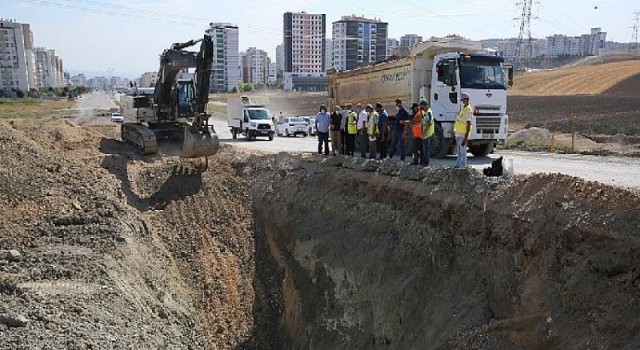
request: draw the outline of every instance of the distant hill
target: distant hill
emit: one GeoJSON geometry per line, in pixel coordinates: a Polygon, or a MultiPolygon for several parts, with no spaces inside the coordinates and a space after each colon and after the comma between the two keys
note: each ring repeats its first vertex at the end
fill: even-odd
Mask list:
{"type": "Polygon", "coordinates": [[[613,59],[614,62],[590,60],[578,65],[564,68],[526,73],[515,76],[513,88],[508,91],[511,96],[556,96],[579,95],[592,95],[604,93],[626,94],[633,93],[638,94],[637,90],[630,92],[627,87],[635,87],[640,80],[640,58],[630,60],[620,61],[613,59]]]}

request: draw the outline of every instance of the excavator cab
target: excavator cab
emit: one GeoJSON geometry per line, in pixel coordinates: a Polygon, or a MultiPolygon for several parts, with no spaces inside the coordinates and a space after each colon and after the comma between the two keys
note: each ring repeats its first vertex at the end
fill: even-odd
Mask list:
{"type": "Polygon", "coordinates": [[[193,116],[194,112],[195,94],[194,88],[193,81],[189,80],[187,81],[178,81],[176,88],[175,86],[177,99],[176,104],[177,108],[177,117],[189,117],[193,116]]]}

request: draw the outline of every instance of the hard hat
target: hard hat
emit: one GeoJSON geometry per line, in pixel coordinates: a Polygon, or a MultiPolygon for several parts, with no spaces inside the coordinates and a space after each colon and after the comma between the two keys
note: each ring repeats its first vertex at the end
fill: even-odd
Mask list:
{"type": "Polygon", "coordinates": [[[464,99],[469,99],[469,95],[465,93],[462,93],[461,96],[461,100],[464,99]]]}

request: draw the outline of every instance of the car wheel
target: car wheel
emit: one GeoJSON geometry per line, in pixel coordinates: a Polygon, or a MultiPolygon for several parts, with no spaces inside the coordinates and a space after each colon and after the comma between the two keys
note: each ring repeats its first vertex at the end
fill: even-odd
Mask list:
{"type": "Polygon", "coordinates": [[[272,134],[270,135],[269,136],[269,141],[273,141],[274,137],[274,135],[272,134]]]}
{"type": "Polygon", "coordinates": [[[288,129],[285,129],[285,135],[286,137],[290,137],[290,133],[289,133],[288,129]]]}
{"type": "Polygon", "coordinates": [[[305,133],[304,132],[303,137],[307,137],[308,135],[309,134],[305,133]]]}

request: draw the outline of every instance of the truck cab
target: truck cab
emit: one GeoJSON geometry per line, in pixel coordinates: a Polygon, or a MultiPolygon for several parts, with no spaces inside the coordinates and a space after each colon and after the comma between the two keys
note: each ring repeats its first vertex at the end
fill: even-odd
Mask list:
{"type": "Polygon", "coordinates": [[[491,152],[496,141],[506,138],[508,131],[508,117],[506,113],[507,93],[507,83],[503,66],[504,58],[492,55],[474,54],[446,53],[434,57],[430,96],[431,106],[435,117],[438,122],[433,148],[435,156],[443,156],[451,152],[453,145],[451,141],[454,137],[453,126],[456,117],[461,108],[460,97],[462,93],[468,94],[473,111],[472,124],[469,139],[469,151],[476,156],[483,156],[491,152]]]}
{"type": "Polygon", "coordinates": [[[235,98],[229,98],[227,103],[228,109],[228,125],[231,131],[233,140],[237,138],[237,135],[241,134],[245,136],[247,140],[254,140],[259,136],[266,136],[272,142],[275,132],[275,126],[271,114],[267,108],[268,100],[266,97],[254,96],[243,96],[239,99],[235,98]]]}

